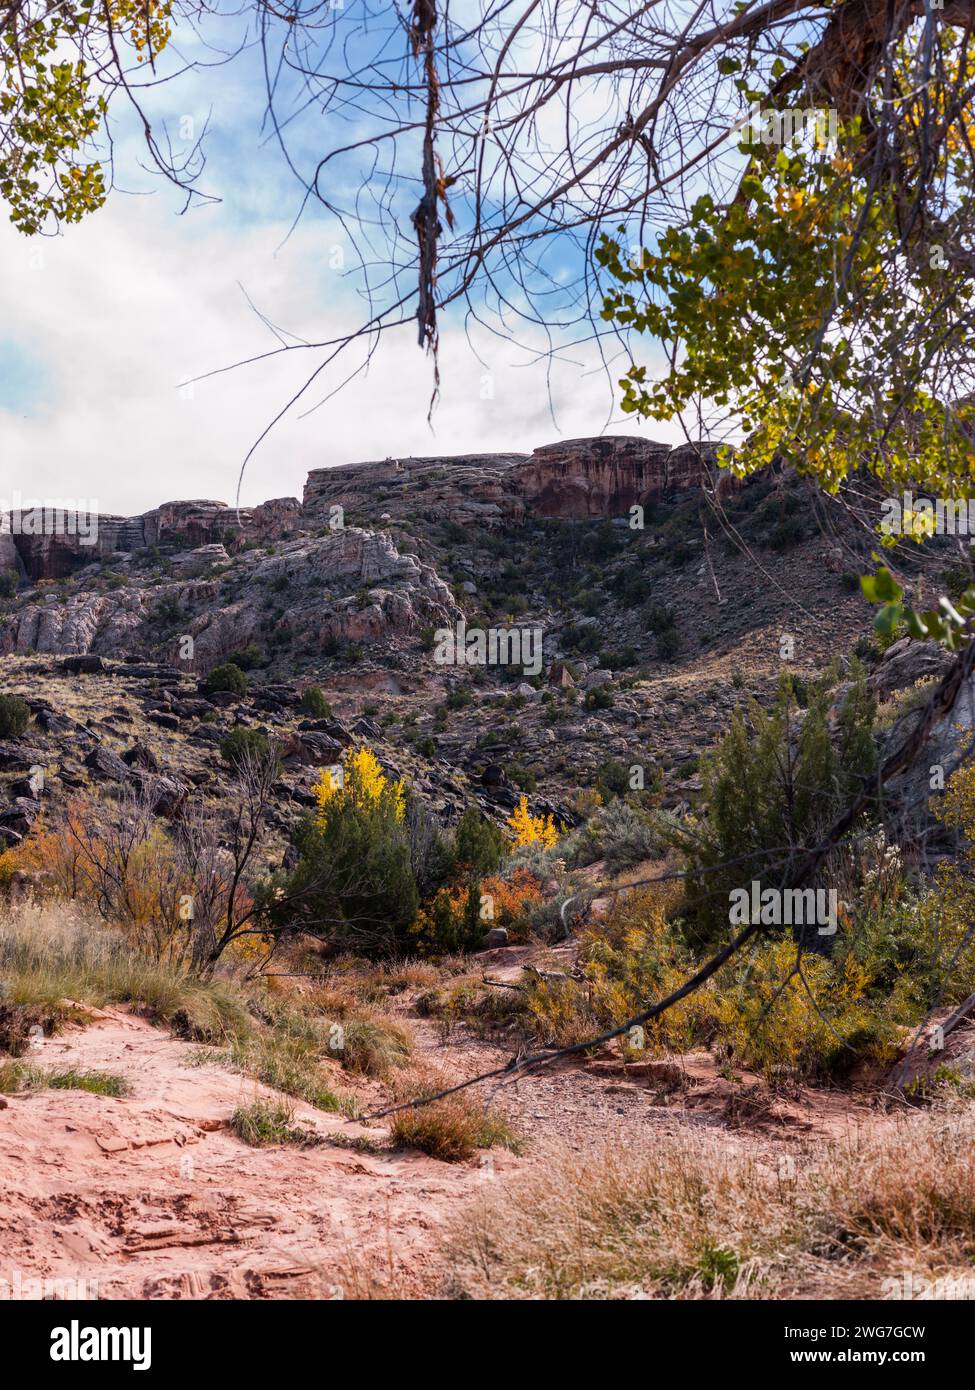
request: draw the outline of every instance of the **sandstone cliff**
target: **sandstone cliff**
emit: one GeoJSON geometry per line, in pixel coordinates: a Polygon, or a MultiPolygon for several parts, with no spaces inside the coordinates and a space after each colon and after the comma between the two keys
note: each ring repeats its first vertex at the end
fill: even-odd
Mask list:
{"type": "Polygon", "coordinates": [[[90,538],[78,533],[89,530],[62,516],[35,534],[0,514],[0,570],[12,570],[27,580],[62,579],[84,566],[155,547],[188,551],[223,543],[232,554],[250,543],[286,541],[327,524],[332,506],[372,524],[409,515],[491,528],[524,522],[528,517],[583,519],[623,516],[634,503],[646,504],[671,492],[696,485],[704,471],[715,468],[716,446],[704,443],[676,448],[626,435],[564,441],[536,449],[532,454],[492,454],[386,460],[311,470],[302,499],[284,498],[239,510],[215,499],[168,502],[135,518],[101,514],[90,538]]]}
{"type": "Polygon", "coordinates": [[[623,516],[633,504],[648,504],[669,493],[697,485],[705,471],[715,469],[717,446],[706,442],[676,448],[630,436],[572,440],[538,448],[531,455],[517,454],[393,459],[311,471],[304,492],[302,514],[307,523],[326,516],[330,507],[339,506],[350,512],[365,511],[371,516],[384,509],[392,519],[411,514],[469,524],[495,526],[520,523],[528,517],[590,519],[623,516]]]}

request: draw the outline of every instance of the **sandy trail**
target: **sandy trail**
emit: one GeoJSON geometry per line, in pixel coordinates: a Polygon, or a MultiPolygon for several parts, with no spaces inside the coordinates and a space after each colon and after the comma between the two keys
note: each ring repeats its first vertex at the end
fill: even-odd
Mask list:
{"type": "MultiPolygon", "coordinates": [[[[399,1296],[429,1296],[445,1288],[439,1236],[443,1227],[488,1181],[517,1181],[521,1171],[565,1151],[581,1152],[609,1142],[636,1145],[669,1133],[693,1131],[770,1165],[793,1153],[801,1163],[815,1156],[824,1140],[849,1139],[890,1121],[862,1093],[804,1086],[774,1093],[749,1072],[731,1076],[707,1053],[623,1065],[612,1047],[587,1060],[544,1070],[503,1087],[497,1099],[530,1144],[520,1157],[498,1148],[467,1164],[448,1164],[415,1152],[367,1153],[341,1146],[360,1135],[382,1143],[387,1133],[288,1099],[297,1122],[327,1140],[312,1149],[248,1147],[227,1126],[235,1107],[277,1092],[215,1063],[192,1064],[199,1045],[179,1040],[124,1010],[92,1011],[92,1023],[43,1040],[29,1059],[44,1068],[101,1071],[124,1076],[132,1093],[119,1099],[71,1090],[43,1090],[0,1098],[0,1291],[28,1280],[75,1281],[102,1298],[344,1298],[362,1294],[362,1273],[394,1274],[399,1296]]],[[[504,1062],[509,1053],[463,1031],[447,1040],[402,997],[397,1010],[414,1031],[420,1058],[456,1080],[504,1062]]],[[[382,1099],[375,1083],[361,1087],[363,1101],[382,1099]]]]}
{"type": "MultiPolygon", "coordinates": [[[[42,1067],[91,1069],[124,1075],[133,1094],[119,1099],[66,1089],[11,1095],[0,1113],[0,1255],[2,1279],[94,1280],[99,1298],[346,1297],[349,1264],[382,1262],[391,1249],[419,1284],[429,1272],[436,1229],[459,1200],[486,1179],[480,1166],[449,1165],[412,1152],[376,1156],[327,1145],[305,1150],[249,1148],[225,1127],[235,1107],[274,1092],[250,1079],[210,1065],[188,1065],[195,1044],[180,1042],[135,1017],[108,1011],[87,1028],[44,1040],[30,1058],[42,1067]]],[[[295,1120],[324,1134],[384,1136],[382,1129],[364,1127],[294,1101],[295,1120]]],[[[495,1170],[514,1160],[507,1154],[491,1158],[495,1170]]]]}

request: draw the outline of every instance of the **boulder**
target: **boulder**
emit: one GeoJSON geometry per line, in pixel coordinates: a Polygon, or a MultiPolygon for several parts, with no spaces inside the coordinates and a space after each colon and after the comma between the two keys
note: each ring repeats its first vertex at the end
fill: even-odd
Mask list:
{"type": "Polygon", "coordinates": [[[198,577],[208,572],[214,564],[228,564],[230,558],[223,544],[214,542],[171,557],[170,564],[172,574],[177,578],[198,577]]]}
{"type": "Polygon", "coordinates": [[[0,810],[0,826],[15,831],[20,837],[28,834],[41,811],[40,802],[32,798],[22,796],[15,799],[14,804],[0,810]]]}
{"type": "Polygon", "coordinates": [[[189,793],[189,786],[178,778],[167,776],[160,776],[135,768],[133,775],[141,795],[146,797],[154,814],[167,818],[173,818],[182,808],[189,793]]]}
{"type": "Polygon", "coordinates": [[[130,768],[137,768],[150,772],[156,773],[160,771],[159,762],[152,750],[144,742],[138,741],[121,755],[123,762],[130,768]]]}
{"type": "Polygon", "coordinates": [[[126,782],[130,776],[130,770],[120,756],[109,749],[103,747],[99,747],[92,750],[85,759],[85,767],[93,774],[99,778],[107,780],[126,782]]]}
{"type": "Polygon", "coordinates": [[[278,740],[278,751],[281,761],[287,765],[330,766],[339,762],[343,749],[343,745],[322,732],[307,731],[287,734],[278,740]]]}
{"type": "Polygon", "coordinates": [[[483,938],[481,944],[481,949],[488,950],[504,947],[508,945],[508,932],[506,928],[500,927],[496,927],[489,930],[483,938]]]}
{"type": "Polygon", "coordinates": [[[939,643],[915,641],[908,637],[904,637],[891,645],[884,653],[881,659],[868,678],[868,687],[881,701],[895,691],[913,685],[916,681],[928,677],[940,678],[951,663],[952,656],[939,643]]]}
{"type": "Polygon", "coordinates": [[[0,771],[30,771],[35,765],[45,766],[48,755],[42,750],[12,741],[0,744],[0,771]]]}
{"type": "Polygon", "coordinates": [[[97,674],[104,673],[106,669],[106,664],[100,656],[87,653],[67,657],[61,664],[62,670],[69,674],[97,674]]]}
{"type": "Polygon", "coordinates": [[[575,681],[567,666],[562,662],[555,662],[549,669],[547,677],[548,683],[554,687],[567,688],[575,686],[575,681]]]}
{"type": "Polygon", "coordinates": [[[148,721],[161,728],[171,731],[177,731],[180,726],[180,720],[178,716],[169,712],[156,712],[148,714],[148,721]]]}

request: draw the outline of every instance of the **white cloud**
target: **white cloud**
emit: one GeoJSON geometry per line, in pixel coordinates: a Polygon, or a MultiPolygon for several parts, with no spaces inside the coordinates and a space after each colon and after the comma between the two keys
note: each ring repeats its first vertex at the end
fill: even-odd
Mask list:
{"type": "MultiPolygon", "coordinates": [[[[0,252],[7,276],[2,338],[43,374],[21,409],[11,402],[16,372],[0,408],[0,495],[95,498],[103,510],[130,514],[175,498],[210,497],[233,501],[242,460],[255,439],[324,356],[317,350],[290,353],[223,374],[181,392],[179,382],[275,347],[275,340],[250,309],[238,284],[277,326],[319,341],[358,325],[364,310],[351,281],[330,268],[331,248],[341,240],[338,229],[310,217],[285,241],[294,206],[263,156],[247,164],[248,131],[241,128],[213,170],[233,194],[226,203],[177,217],[178,198],[169,191],[146,197],[114,193],[106,207],[57,239],[27,241],[0,218],[0,252]],[[277,200],[274,218],[265,216],[268,191],[277,200]]],[[[599,369],[594,349],[579,349],[550,372],[544,360],[530,365],[523,349],[494,334],[478,331],[479,362],[460,327],[447,324],[441,334],[441,398],[432,433],[426,422],[433,367],[420,351],[411,324],[392,332],[380,346],[367,374],[305,419],[294,413],[278,425],[250,462],[241,497],[246,506],[273,496],[300,495],[308,469],[390,455],[525,451],[562,437],[596,434],[605,429],[615,387],[599,369]],[[549,390],[558,425],[551,421],[549,390]]],[[[334,364],[304,398],[312,406],[358,362],[351,357],[334,364]]],[[[612,428],[680,442],[680,430],[626,423],[612,428]]]]}

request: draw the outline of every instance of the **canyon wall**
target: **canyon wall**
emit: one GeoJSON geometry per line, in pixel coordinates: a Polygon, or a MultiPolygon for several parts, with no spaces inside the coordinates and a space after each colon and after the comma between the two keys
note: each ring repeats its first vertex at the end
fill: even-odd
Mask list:
{"type": "Polygon", "coordinates": [[[530,516],[545,518],[592,519],[623,516],[633,504],[649,504],[671,492],[697,485],[705,471],[716,468],[717,445],[706,442],[676,448],[631,436],[602,436],[561,442],[536,449],[532,454],[476,455],[439,458],[398,458],[311,471],[305,489],[301,514],[310,522],[327,516],[330,507],[339,506],[350,512],[384,510],[391,518],[412,513],[464,524],[480,522],[489,525],[518,523],[530,516]]]}
{"type": "Polygon", "coordinates": [[[624,516],[633,504],[648,504],[669,493],[696,485],[704,472],[715,467],[716,446],[705,443],[676,448],[631,436],[608,436],[566,441],[538,448],[531,454],[492,454],[423,458],[395,458],[310,471],[301,502],[294,498],[273,499],[254,508],[238,510],[218,500],[171,501],[137,517],[99,515],[96,528],[61,512],[51,526],[0,514],[0,570],[13,570],[29,580],[61,578],[90,563],[156,546],[189,550],[221,543],[233,552],[247,544],[287,540],[329,524],[332,507],[342,507],[345,522],[378,525],[410,515],[494,528],[538,518],[594,519],[624,516]]]}

